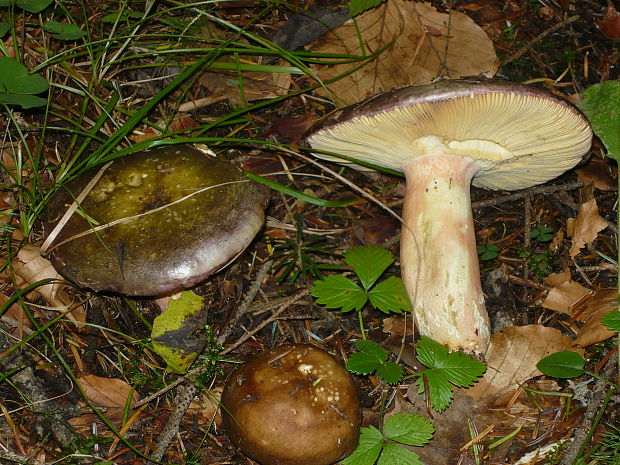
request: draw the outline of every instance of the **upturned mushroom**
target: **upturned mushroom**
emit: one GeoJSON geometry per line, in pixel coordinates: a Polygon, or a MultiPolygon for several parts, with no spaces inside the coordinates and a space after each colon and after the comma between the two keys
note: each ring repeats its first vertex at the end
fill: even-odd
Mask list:
{"type": "MultiPolygon", "coordinates": [[[[419,331],[454,350],[485,352],[490,338],[490,327],[481,286],[470,197],[470,184],[481,188],[508,190],[523,189],[553,179],[576,165],[589,150],[592,134],[589,123],[579,110],[565,100],[543,90],[508,82],[463,80],[443,80],[428,85],[410,86],[390,91],[339,111],[309,131],[307,139],[313,149],[338,153],[367,163],[397,170],[405,174],[407,186],[403,206],[403,226],[401,236],[401,273],[414,307],[415,318],[419,331]]],[[[316,152],[316,156],[347,164],[353,162],[316,152]]]]}
{"type": "Polygon", "coordinates": [[[329,465],[349,455],[357,445],[360,433],[361,411],[357,389],[352,377],[337,359],[322,349],[307,344],[289,344],[260,353],[237,368],[227,381],[221,399],[223,410],[223,424],[230,439],[247,455],[263,465],[329,465]]]}
{"type": "Polygon", "coordinates": [[[138,296],[162,296],[197,284],[235,259],[247,246],[262,227],[268,192],[263,186],[248,180],[236,166],[185,145],[173,145],[140,152],[115,160],[107,168],[90,170],[69,183],[50,200],[44,221],[45,248],[54,267],[65,277],[79,286],[96,291],[105,291],[138,296]],[[77,206],[74,200],[85,193],[77,206]]]}

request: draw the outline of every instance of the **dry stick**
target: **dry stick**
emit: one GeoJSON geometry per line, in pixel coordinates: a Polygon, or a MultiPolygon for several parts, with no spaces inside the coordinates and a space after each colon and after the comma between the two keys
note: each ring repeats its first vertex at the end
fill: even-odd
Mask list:
{"type": "Polygon", "coordinates": [[[247,313],[248,309],[254,300],[264,281],[265,280],[273,262],[273,260],[268,260],[261,265],[254,280],[251,284],[243,300],[237,308],[224,329],[220,333],[217,338],[217,344],[223,344],[226,339],[235,328],[237,323],[245,313],[247,313]]]}
{"type": "MultiPolygon", "coordinates": [[[[192,372],[181,379],[181,382],[186,381],[188,382],[179,387],[175,399],[176,410],[170,416],[166,425],[162,431],[157,442],[156,450],[147,465],[153,465],[161,460],[167,448],[178,432],[180,423],[193,399],[198,392],[198,388],[194,383],[191,378],[204,370],[200,369],[192,372]]],[[[234,344],[221,352],[221,356],[231,351],[253,336],[259,331],[274,320],[290,306],[309,292],[305,290],[293,296],[285,301],[273,315],[239,340],[234,344]]]]}
{"type": "Polygon", "coordinates": [[[542,40],[549,35],[561,29],[567,25],[580,19],[579,15],[575,15],[568,18],[564,21],[557,24],[539,34],[524,46],[515,53],[509,58],[501,63],[501,66],[511,63],[519,58],[531,49],[534,45],[542,40]]]}
{"type": "Polygon", "coordinates": [[[547,194],[559,191],[568,191],[577,189],[583,187],[584,185],[582,181],[576,181],[571,183],[532,187],[515,193],[487,200],[472,202],[472,208],[480,208],[490,206],[494,206],[515,200],[519,200],[539,194],[547,194]]]}

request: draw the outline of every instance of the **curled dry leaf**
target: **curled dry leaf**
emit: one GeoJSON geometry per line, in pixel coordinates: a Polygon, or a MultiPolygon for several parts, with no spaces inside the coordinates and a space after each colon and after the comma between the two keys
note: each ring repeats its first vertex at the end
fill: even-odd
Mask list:
{"type": "Polygon", "coordinates": [[[618,309],[618,289],[602,289],[597,291],[594,295],[587,303],[584,310],[577,316],[577,320],[585,323],[581,328],[574,344],[584,347],[603,341],[615,335],[615,333],[607,328],[600,320],[608,313],[618,309]]]}
{"type": "MultiPolygon", "coordinates": [[[[65,288],[67,286],[61,283],[65,279],[55,270],[50,261],[40,255],[40,247],[31,244],[27,244],[21,248],[16,258],[13,262],[13,267],[16,275],[23,279],[28,285],[44,280],[49,279],[57,281],[37,287],[35,293],[40,296],[51,306],[63,311],[69,308],[73,304],[73,299],[66,293],[65,288]]],[[[82,306],[77,306],[67,316],[75,321],[85,322],[85,311],[82,306]]]]}
{"type": "MultiPolygon", "coordinates": [[[[420,3],[407,0],[391,0],[355,18],[355,24],[351,21],[327,34],[320,45],[313,48],[313,52],[362,55],[377,51],[394,41],[378,59],[347,76],[327,86],[339,106],[354,103],[379,92],[414,83],[429,82],[439,77],[459,78],[465,76],[484,75],[491,78],[497,70],[498,62],[492,42],[481,28],[465,14],[455,11],[446,14],[437,12],[429,3],[420,3]],[[360,43],[360,36],[363,41],[363,50],[360,43]]],[[[351,69],[351,64],[321,65],[316,67],[317,76],[324,82],[351,69]]]]}
{"type": "Polygon", "coordinates": [[[82,377],[78,378],[80,384],[89,400],[98,407],[109,408],[124,408],[127,402],[128,397],[131,396],[131,403],[138,401],[138,396],[131,386],[121,379],[100,377],[95,375],[87,375],[82,377]]]}
{"type": "Polygon", "coordinates": [[[572,246],[570,250],[570,256],[573,257],[577,256],[582,248],[591,243],[596,239],[599,232],[607,227],[608,223],[599,215],[598,207],[594,198],[580,205],[576,219],[569,218],[567,222],[568,233],[572,240],[572,246]]]}
{"type": "Polygon", "coordinates": [[[571,314],[576,307],[587,296],[594,292],[586,288],[577,282],[572,281],[570,271],[567,267],[563,272],[550,275],[545,279],[552,288],[542,304],[543,307],[563,313],[571,314]]]}
{"type": "Polygon", "coordinates": [[[620,15],[610,0],[608,0],[608,4],[604,18],[601,20],[595,20],[600,29],[603,34],[607,37],[611,39],[620,40],[620,15]]]}
{"type": "Polygon", "coordinates": [[[482,379],[473,387],[466,392],[475,399],[481,399],[508,394],[518,389],[519,385],[532,378],[542,374],[535,366],[540,360],[552,353],[564,350],[572,350],[582,354],[583,350],[573,348],[573,343],[571,339],[562,335],[558,329],[536,325],[529,325],[520,327],[506,327],[502,333],[497,333],[492,335],[486,359],[489,368],[482,379]]]}

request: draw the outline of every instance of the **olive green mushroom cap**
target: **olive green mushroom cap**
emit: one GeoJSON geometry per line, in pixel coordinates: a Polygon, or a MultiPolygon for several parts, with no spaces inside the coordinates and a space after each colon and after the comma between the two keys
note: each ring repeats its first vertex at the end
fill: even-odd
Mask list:
{"type": "MultiPolygon", "coordinates": [[[[131,295],[160,296],[197,284],[232,261],[243,251],[262,227],[268,194],[265,188],[247,179],[236,165],[207,155],[189,146],[174,145],[156,148],[117,159],[106,169],[65,225],[55,231],[49,248],[49,258],[60,273],[75,284],[97,291],[108,291],[131,295]]],[[[44,234],[49,235],[73,202],[98,172],[98,167],[81,175],[57,192],[50,202],[44,220],[44,234]]]]}
{"type": "MultiPolygon", "coordinates": [[[[511,190],[524,188],[543,183],[558,176],[578,163],[589,149],[592,137],[591,127],[581,112],[568,102],[548,92],[527,86],[508,82],[464,80],[443,80],[430,84],[404,87],[383,93],[365,101],[339,111],[308,131],[307,139],[312,148],[337,153],[379,166],[400,170],[404,162],[420,156],[436,154],[451,154],[472,157],[481,168],[472,181],[473,185],[486,188],[511,190]]],[[[314,155],[333,160],[343,164],[351,163],[343,159],[319,153],[314,155]]]]}

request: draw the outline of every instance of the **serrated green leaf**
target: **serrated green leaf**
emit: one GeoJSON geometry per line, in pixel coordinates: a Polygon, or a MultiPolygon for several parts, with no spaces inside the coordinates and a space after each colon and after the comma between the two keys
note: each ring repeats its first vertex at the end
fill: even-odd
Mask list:
{"type": "Polygon", "coordinates": [[[381,362],[377,361],[377,359],[369,354],[358,352],[351,355],[346,363],[346,367],[348,371],[358,374],[368,375],[374,372],[381,366],[381,362]]]}
{"type": "Polygon", "coordinates": [[[25,109],[33,108],[43,106],[47,104],[47,100],[42,98],[30,95],[18,94],[4,94],[0,93],[0,103],[10,105],[18,105],[25,109]]]}
{"type": "Polygon", "coordinates": [[[82,30],[77,26],[71,23],[60,23],[56,21],[49,21],[44,24],[43,29],[47,32],[51,33],[54,38],[61,40],[76,40],[85,36],[86,32],[82,30]]]}
{"type": "Polygon", "coordinates": [[[434,425],[427,419],[415,414],[406,414],[401,412],[390,417],[385,421],[383,429],[384,435],[389,439],[401,443],[413,446],[421,446],[429,442],[435,431],[434,425]]]}
{"type": "Polygon", "coordinates": [[[317,299],[317,303],[324,305],[328,308],[340,308],[344,313],[353,310],[361,310],[366,303],[368,299],[365,291],[355,283],[349,279],[341,275],[330,275],[323,280],[315,281],[310,294],[317,299]]]}
{"type": "Polygon", "coordinates": [[[0,22],[0,38],[4,37],[11,29],[12,26],[10,24],[2,22],[0,22]]]}
{"type": "Polygon", "coordinates": [[[418,455],[407,449],[394,443],[386,443],[376,465],[423,465],[418,455]]]}
{"type": "Polygon", "coordinates": [[[367,10],[375,7],[381,4],[385,0],[351,0],[349,7],[350,16],[354,17],[363,12],[367,10]]]}
{"type": "Polygon", "coordinates": [[[375,463],[384,445],[384,439],[382,434],[378,429],[373,426],[361,428],[361,433],[359,443],[357,447],[350,456],[342,461],[342,465],[370,465],[375,463]]]}
{"type": "Polygon", "coordinates": [[[395,276],[391,276],[376,285],[368,292],[368,296],[372,305],[383,312],[388,313],[392,312],[399,313],[412,310],[412,306],[405,287],[401,279],[395,276]]]}
{"type": "Polygon", "coordinates": [[[46,91],[49,86],[48,82],[41,76],[34,74],[29,74],[27,68],[16,60],[5,57],[0,57],[0,68],[2,71],[0,74],[0,94],[10,95],[13,94],[37,94],[46,91]]]}
{"type": "Polygon", "coordinates": [[[389,384],[395,384],[399,382],[403,376],[402,368],[397,364],[393,362],[386,362],[377,367],[376,373],[381,379],[389,384]]]}
{"type": "Polygon", "coordinates": [[[444,372],[440,370],[427,370],[420,373],[418,379],[419,393],[424,393],[424,384],[422,375],[426,376],[428,384],[429,390],[427,394],[429,396],[431,407],[438,412],[442,412],[448,407],[452,400],[453,394],[453,387],[448,380],[444,372]]]}
{"type": "Polygon", "coordinates": [[[464,353],[458,352],[448,353],[445,359],[436,361],[436,369],[444,372],[447,378],[451,383],[461,387],[468,387],[474,384],[486,371],[486,366],[481,362],[464,353]]]}
{"type": "Polygon", "coordinates": [[[429,368],[434,368],[438,367],[438,360],[444,360],[448,353],[447,348],[426,336],[422,336],[418,342],[418,346],[416,352],[418,360],[423,364],[429,368]]]}
{"type": "Polygon", "coordinates": [[[0,7],[12,5],[16,4],[19,7],[31,13],[38,13],[42,11],[54,1],[52,0],[0,0],[0,7]]]}
{"type": "Polygon", "coordinates": [[[355,345],[357,350],[363,353],[368,354],[372,356],[381,363],[385,362],[388,357],[388,353],[386,349],[385,349],[375,342],[367,340],[358,340],[355,345]]]}
{"type": "Polygon", "coordinates": [[[580,376],[585,373],[584,367],[585,365],[585,361],[581,355],[572,351],[561,351],[550,355],[542,359],[536,366],[545,375],[557,378],[571,378],[580,376]]]}
{"type": "Polygon", "coordinates": [[[620,332],[620,311],[613,311],[606,314],[601,320],[603,324],[607,326],[610,330],[620,332]]]}
{"type": "Polygon", "coordinates": [[[584,113],[590,122],[595,133],[601,140],[606,148],[608,156],[620,162],[620,81],[616,81],[610,80],[590,87],[581,94],[581,100],[577,105],[584,113]]]}
{"type": "Polygon", "coordinates": [[[354,271],[360,280],[364,289],[368,290],[394,261],[392,254],[387,250],[381,247],[359,246],[351,249],[345,253],[344,258],[345,263],[352,267],[354,271]]]}

